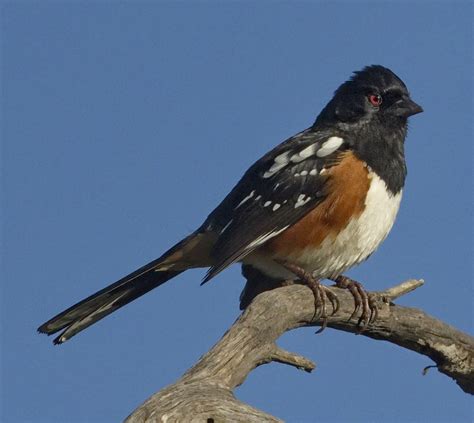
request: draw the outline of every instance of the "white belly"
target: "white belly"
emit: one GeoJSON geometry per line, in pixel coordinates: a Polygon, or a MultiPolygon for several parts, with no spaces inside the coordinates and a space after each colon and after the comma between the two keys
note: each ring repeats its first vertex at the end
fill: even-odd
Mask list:
{"type": "MultiPolygon", "coordinates": [[[[394,195],[387,191],[385,183],[374,172],[370,172],[371,182],[366,198],[364,210],[358,218],[352,219],[336,238],[329,236],[323,241],[319,248],[308,247],[297,255],[287,257],[288,261],[295,263],[313,273],[316,278],[322,278],[335,277],[343,273],[351,267],[363,261],[377,249],[381,242],[385,239],[393,225],[399,208],[402,195],[402,191],[394,195]]],[[[290,278],[294,276],[272,260],[263,258],[256,253],[243,260],[272,277],[279,278],[290,278]]]]}

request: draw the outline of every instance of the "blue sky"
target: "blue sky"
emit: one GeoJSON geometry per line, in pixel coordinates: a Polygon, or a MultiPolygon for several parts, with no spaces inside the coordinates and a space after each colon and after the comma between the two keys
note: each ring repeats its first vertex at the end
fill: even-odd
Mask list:
{"type": "MultiPolygon", "coordinates": [[[[472,114],[472,2],[104,2],[100,1],[42,2],[10,1],[1,3],[2,93],[2,289],[1,294],[2,422],[118,422],[151,394],[174,381],[219,339],[238,315],[238,297],[244,283],[236,265],[203,287],[198,286],[204,271],[190,271],[97,324],[61,347],[53,347],[49,338],[35,334],[36,327],[49,317],[156,257],[202,222],[253,161],[279,142],[310,125],[339,84],[364,65],[377,63],[390,67],[406,82],[414,98],[426,111],[412,119],[406,147],[409,175],[397,223],[383,246],[367,262],[348,273],[376,291],[411,277],[425,278],[426,286],[399,300],[400,304],[418,307],[463,330],[472,333],[472,114]]],[[[290,422],[395,421],[465,422],[472,420],[472,401],[451,380],[432,369],[424,378],[420,372],[431,360],[389,344],[328,329],[319,336],[311,328],[294,331],[282,337],[279,345],[315,360],[319,367],[310,375],[276,363],[258,368],[236,392],[238,398],[290,422]]]]}

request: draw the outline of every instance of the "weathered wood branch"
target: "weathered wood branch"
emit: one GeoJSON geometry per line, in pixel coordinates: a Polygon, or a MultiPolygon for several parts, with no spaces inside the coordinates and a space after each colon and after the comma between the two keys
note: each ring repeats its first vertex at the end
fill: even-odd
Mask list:
{"type": "MultiPolygon", "coordinates": [[[[314,301],[310,289],[300,284],[278,288],[258,295],[217,344],[208,352],[174,384],[159,391],[137,408],[127,419],[127,423],[172,422],[280,422],[280,420],[241,402],[234,397],[233,389],[243,383],[248,374],[257,366],[274,361],[287,364],[309,372],[315,368],[315,364],[306,358],[279,348],[275,342],[285,332],[298,327],[317,325],[321,323],[318,319],[314,320],[314,301]]],[[[383,292],[373,294],[377,300],[379,311],[378,319],[361,334],[375,339],[388,341],[432,358],[439,371],[449,376],[467,393],[474,394],[474,338],[417,309],[394,305],[393,300],[423,285],[423,281],[410,280],[383,292]]],[[[348,321],[354,306],[353,297],[346,291],[333,287],[340,301],[340,308],[337,314],[329,318],[327,326],[349,332],[357,332],[357,318],[348,321]]]]}

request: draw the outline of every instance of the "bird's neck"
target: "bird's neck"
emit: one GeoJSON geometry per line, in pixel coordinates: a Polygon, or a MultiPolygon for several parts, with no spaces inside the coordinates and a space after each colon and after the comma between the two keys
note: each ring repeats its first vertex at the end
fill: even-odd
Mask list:
{"type": "Polygon", "coordinates": [[[354,136],[353,143],[354,152],[361,160],[365,161],[370,168],[385,182],[389,191],[395,195],[403,188],[407,172],[404,151],[404,143],[407,129],[406,125],[400,125],[390,128],[385,127],[382,129],[367,128],[357,132],[354,136]]]}

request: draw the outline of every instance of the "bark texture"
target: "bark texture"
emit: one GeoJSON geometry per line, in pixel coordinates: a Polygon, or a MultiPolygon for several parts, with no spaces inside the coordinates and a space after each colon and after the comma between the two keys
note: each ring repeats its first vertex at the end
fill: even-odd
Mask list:
{"type": "MultiPolygon", "coordinates": [[[[217,344],[176,382],[153,395],[142,404],[126,419],[126,423],[175,422],[205,422],[210,423],[233,422],[280,422],[281,420],[247,405],[236,399],[232,390],[243,383],[250,372],[256,367],[273,361],[287,364],[308,372],[316,368],[313,362],[297,354],[283,350],[276,345],[276,340],[285,332],[298,327],[319,325],[321,321],[314,317],[314,300],[310,289],[300,284],[278,288],[258,295],[217,344]]],[[[383,292],[374,293],[379,309],[378,319],[361,334],[375,339],[388,341],[431,358],[439,371],[453,379],[465,393],[474,394],[474,338],[435,318],[418,309],[399,306],[392,303],[395,299],[421,286],[424,281],[410,280],[383,292]]],[[[349,321],[354,306],[353,297],[346,291],[333,287],[340,301],[340,308],[337,314],[328,318],[328,327],[349,332],[357,332],[357,317],[349,321]]]]}

